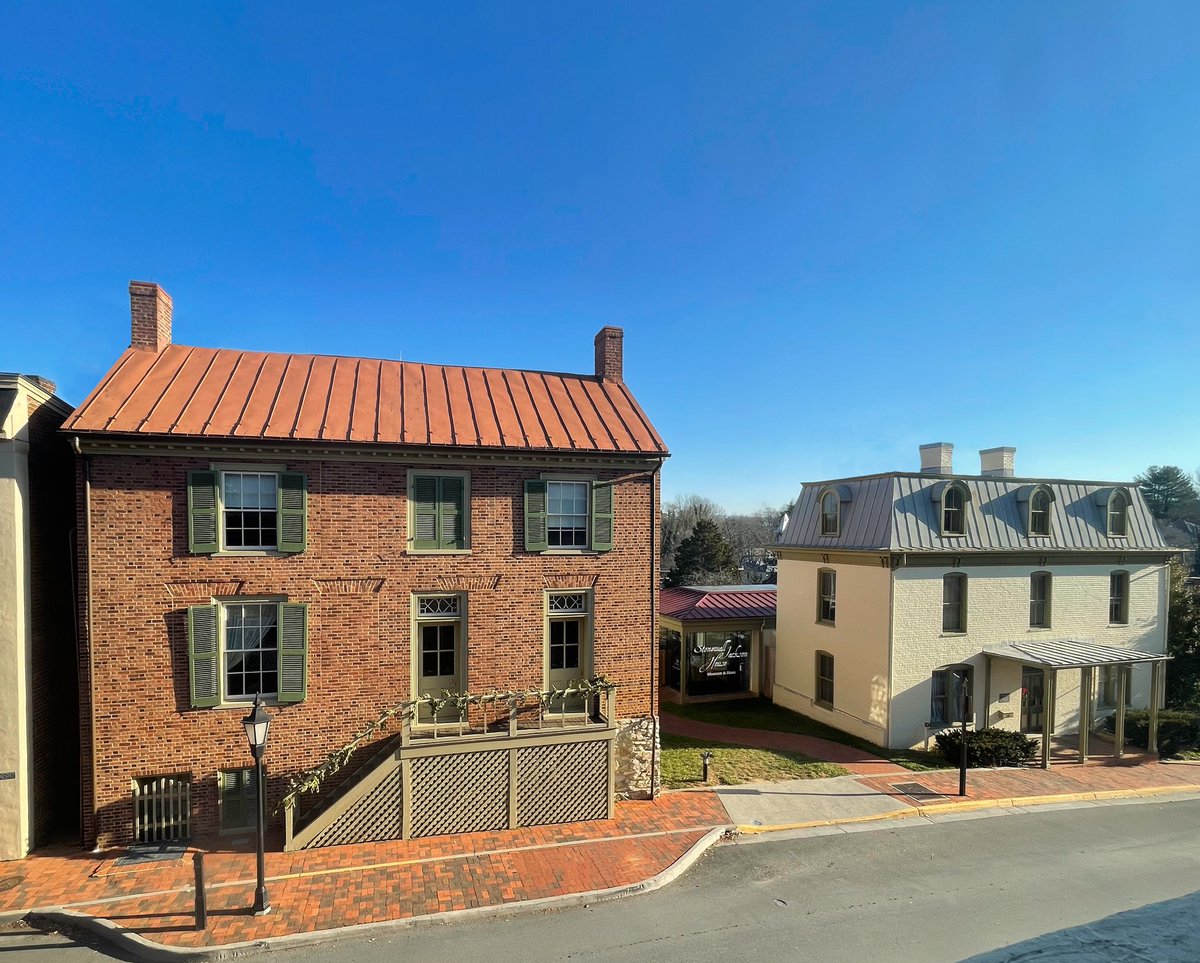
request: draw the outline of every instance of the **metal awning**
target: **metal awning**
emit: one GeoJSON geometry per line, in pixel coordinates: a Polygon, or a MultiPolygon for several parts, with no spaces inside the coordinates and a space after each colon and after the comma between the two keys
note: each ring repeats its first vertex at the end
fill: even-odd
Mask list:
{"type": "Polygon", "coordinates": [[[1132,664],[1146,662],[1161,662],[1170,659],[1168,655],[1074,640],[1023,641],[984,646],[983,653],[988,656],[1056,669],[1085,668],[1095,666],[1132,664]]]}

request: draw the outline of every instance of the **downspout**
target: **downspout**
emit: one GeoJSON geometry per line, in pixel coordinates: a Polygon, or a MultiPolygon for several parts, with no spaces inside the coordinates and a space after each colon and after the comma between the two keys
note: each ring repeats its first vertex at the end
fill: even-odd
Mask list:
{"type": "Polygon", "coordinates": [[[656,599],[658,561],[656,549],[657,523],[658,475],[664,462],[662,458],[650,476],[649,525],[650,569],[650,676],[649,681],[650,707],[652,726],[650,800],[657,799],[658,748],[660,736],[659,728],[660,724],[655,686],[656,680],[655,666],[658,651],[656,599]]]}
{"type": "MultiPolygon", "coordinates": [[[[94,750],[95,741],[94,676],[94,660],[93,641],[91,637],[92,613],[92,573],[90,560],[92,527],[90,496],[91,470],[91,457],[83,454],[79,437],[74,435],[72,443],[75,453],[82,460],[84,491],[84,543],[83,560],[85,568],[85,606],[83,634],[87,641],[87,707],[89,719],[89,744],[87,748],[88,764],[91,782],[91,801],[94,815],[96,796],[96,770],[94,750]]],[[[83,809],[83,779],[80,775],[80,825],[82,834],[86,822],[83,809]]],[[[99,832],[98,826],[94,826],[97,837],[99,832]]],[[[81,739],[81,754],[84,749],[81,739]]]]}
{"type": "Polygon", "coordinates": [[[907,564],[907,553],[889,555],[888,575],[889,583],[888,633],[888,647],[887,651],[888,669],[888,698],[887,725],[885,731],[885,748],[891,749],[891,735],[893,723],[892,699],[894,648],[895,605],[895,573],[897,569],[907,564]]]}

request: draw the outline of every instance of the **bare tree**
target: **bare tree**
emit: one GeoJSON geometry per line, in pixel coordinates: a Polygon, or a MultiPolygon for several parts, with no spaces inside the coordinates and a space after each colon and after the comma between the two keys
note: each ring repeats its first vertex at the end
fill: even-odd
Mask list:
{"type": "Polygon", "coordinates": [[[668,573],[675,567],[675,557],[679,547],[685,539],[689,537],[700,519],[707,519],[722,527],[725,517],[725,511],[712,500],[696,494],[691,494],[673,499],[664,506],[661,513],[662,540],[661,545],[661,572],[668,573]]]}

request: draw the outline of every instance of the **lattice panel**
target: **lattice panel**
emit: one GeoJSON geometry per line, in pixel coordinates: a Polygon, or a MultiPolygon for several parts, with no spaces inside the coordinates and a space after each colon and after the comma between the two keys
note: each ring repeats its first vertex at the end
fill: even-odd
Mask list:
{"type": "Polygon", "coordinates": [[[508,764],[506,751],[485,751],[414,760],[412,765],[411,818],[410,836],[414,838],[428,836],[505,829],[508,825],[508,764]]]}
{"type": "Polygon", "coordinates": [[[400,769],[398,762],[395,770],[387,775],[382,782],[306,844],[303,848],[308,848],[399,839],[401,835],[402,807],[402,793],[400,769]]]}
{"type": "Polygon", "coordinates": [[[518,750],[518,826],[533,826],[608,818],[608,744],[605,740],[580,743],[523,748],[518,750]]]}

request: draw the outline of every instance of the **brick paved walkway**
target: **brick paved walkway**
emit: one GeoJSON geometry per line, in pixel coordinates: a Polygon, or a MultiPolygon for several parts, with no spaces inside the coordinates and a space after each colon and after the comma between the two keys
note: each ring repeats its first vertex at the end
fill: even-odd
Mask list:
{"type": "MultiPolygon", "coordinates": [[[[1104,759],[1093,760],[1081,765],[1077,762],[1055,762],[1051,768],[980,769],[968,771],[968,800],[979,800],[1060,795],[1081,793],[1197,786],[1200,782],[1200,763],[1164,763],[1138,756],[1120,762],[1104,759]]],[[[958,770],[941,770],[934,772],[907,772],[904,777],[878,776],[859,780],[862,785],[902,800],[913,806],[938,805],[958,800],[958,770]],[[895,784],[914,782],[948,798],[906,796],[894,789],[895,784]]]]}
{"type": "Polygon", "coordinates": [[[801,734],[725,726],[673,715],[664,712],[660,717],[663,732],[667,734],[763,749],[768,749],[800,753],[821,761],[837,763],[855,775],[871,775],[912,774],[907,770],[887,760],[838,742],[801,734]]]}
{"type": "Polygon", "coordinates": [[[202,933],[194,929],[191,858],[126,868],[116,865],[116,855],[102,856],[69,850],[41,851],[25,860],[0,864],[0,912],[61,905],[110,920],[128,931],[165,944],[196,948],[455,910],[594,891],[638,883],[668,868],[713,828],[730,822],[717,796],[707,792],[665,793],[655,802],[619,802],[615,820],[511,831],[337,847],[294,853],[267,853],[267,877],[273,912],[259,919],[249,914],[255,884],[254,853],[218,851],[205,856],[210,926],[202,933]]]}

